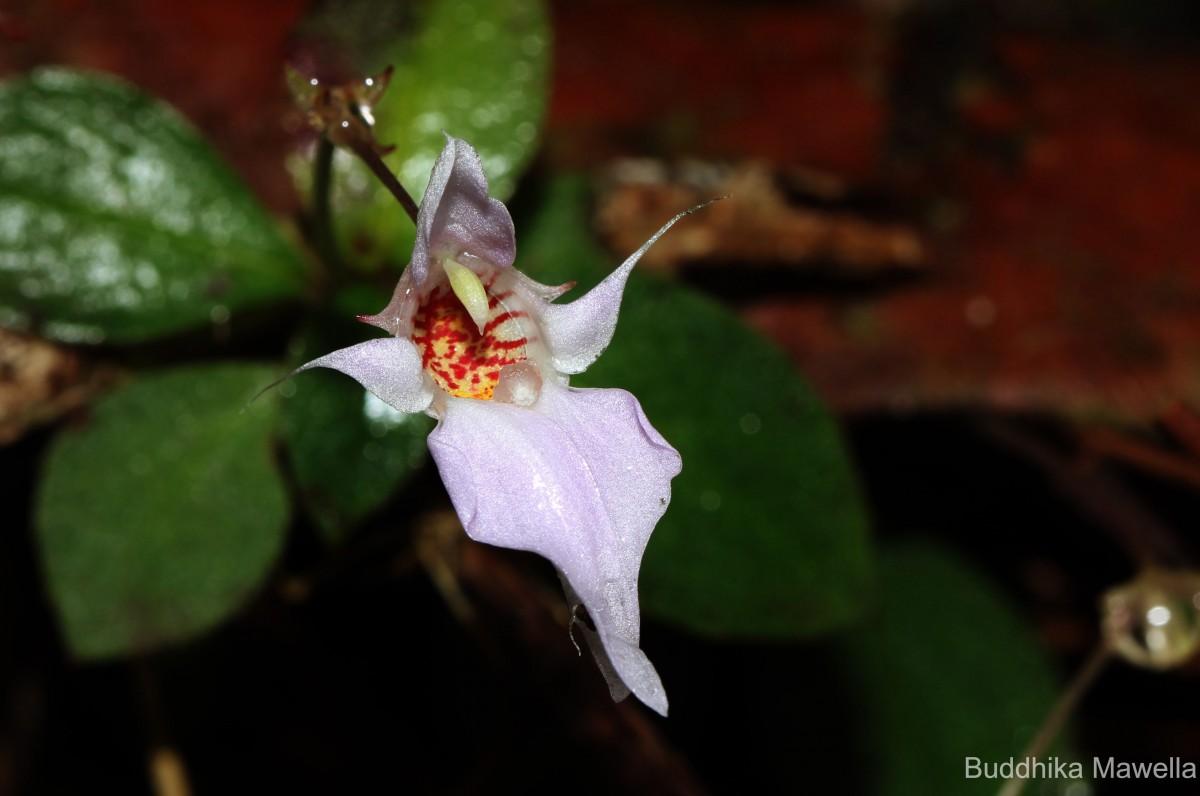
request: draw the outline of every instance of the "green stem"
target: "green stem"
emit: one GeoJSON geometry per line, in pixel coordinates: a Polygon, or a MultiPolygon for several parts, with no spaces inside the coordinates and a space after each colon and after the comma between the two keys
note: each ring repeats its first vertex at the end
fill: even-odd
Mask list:
{"type": "Polygon", "coordinates": [[[331,272],[340,270],[340,261],[333,231],[331,206],[332,166],[335,147],[326,136],[322,136],[319,141],[314,163],[313,182],[313,243],[321,260],[331,272]]]}

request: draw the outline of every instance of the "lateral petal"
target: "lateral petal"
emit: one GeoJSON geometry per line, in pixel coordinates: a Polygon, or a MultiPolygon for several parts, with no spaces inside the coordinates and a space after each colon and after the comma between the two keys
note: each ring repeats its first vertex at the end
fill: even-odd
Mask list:
{"type": "Polygon", "coordinates": [[[565,304],[548,304],[541,308],[539,319],[553,366],[562,373],[571,374],[581,373],[596,360],[612,340],[627,278],[634,267],[647,250],[672,226],[683,217],[709,204],[707,202],[677,215],[666,223],[644,244],[598,285],[579,299],[565,304]]]}
{"type": "Polygon", "coordinates": [[[305,364],[295,370],[293,374],[317,367],[335,369],[355,379],[370,392],[399,411],[407,413],[421,412],[428,408],[433,398],[433,389],[427,382],[419,353],[411,340],[391,337],[373,339],[336,351],[305,364]]]}

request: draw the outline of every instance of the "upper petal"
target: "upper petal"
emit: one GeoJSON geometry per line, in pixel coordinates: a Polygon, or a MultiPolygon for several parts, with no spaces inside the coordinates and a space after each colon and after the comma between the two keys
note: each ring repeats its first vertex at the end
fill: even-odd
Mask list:
{"type": "Polygon", "coordinates": [[[409,267],[416,287],[421,289],[428,273],[431,257],[473,255],[500,267],[511,266],[515,256],[515,234],[511,217],[503,203],[488,196],[488,185],[478,153],[470,144],[447,135],[447,142],[436,162],[418,212],[416,241],[409,267]]]}
{"type": "Polygon", "coordinates": [[[596,287],[575,301],[565,304],[548,304],[541,308],[539,320],[552,363],[559,372],[570,374],[581,373],[595,361],[611,341],[614,333],[624,288],[630,272],[647,250],[672,226],[683,217],[710,203],[706,202],[677,215],[661,227],[654,235],[596,287]]]}
{"type": "Polygon", "coordinates": [[[431,451],[465,529],[475,540],[540,553],[554,564],[587,609],[603,645],[596,657],[646,704],[665,714],[666,698],[654,668],[639,648],[640,628],[637,581],[642,555],[651,533],[670,501],[670,480],[682,469],[678,453],[651,427],[634,396],[622,390],[574,390],[548,384],[534,407],[525,408],[493,401],[449,400],[444,418],[428,439],[431,451]]]}
{"type": "Polygon", "coordinates": [[[411,319],[419,297],[425,293],[432,258],[474,256],[500,267],[510,267],[515,256],[515,232],[511,218],[505,206],[497,200],[488,197],[488,186],[478,154],[468,143],[447,135],[447,142],[435,164],[418,212],[416,238],[410,263],[398,282],[388,305],[376,315],[362,316],[361,320],[384,329],[394,336],[406,337],[411,330],[411,319]]]}
{"type": "Polygon", "coordinates": [[[432,402],[433,392],[425,377],[420,355],[413,343],[407,339],[387,337],[369,340],[328,354],[299,367],[292,373],[296,373],[316,367],[324,367],[338,370],[354,378],[369,391],[399,411],[408,413],[423,412],[432,402]]]}

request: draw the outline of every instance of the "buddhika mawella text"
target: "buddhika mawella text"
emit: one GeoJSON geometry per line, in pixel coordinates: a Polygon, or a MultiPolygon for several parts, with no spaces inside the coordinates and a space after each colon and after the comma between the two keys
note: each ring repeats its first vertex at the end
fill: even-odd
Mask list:
{"type": "MultiPolygon", "coordinates": [[[[985,762],[977,757],[965,757],[965,778],[970,779],[1056,779],[1079,780],[1085,777],[1085,766],[1081,761],[1067,760],[1054,756],[1046,758],[1025,757],[1020,759],[1012,758],[997,762],[985,762]]],[[[1112,757],[1105,758],[1093,757],[1090,775],[1092,779],[1197,779],[1197,770],[1195,762],[1173,757],[1163,761],[1151,762],[1122,761],[1112,757]]]]}

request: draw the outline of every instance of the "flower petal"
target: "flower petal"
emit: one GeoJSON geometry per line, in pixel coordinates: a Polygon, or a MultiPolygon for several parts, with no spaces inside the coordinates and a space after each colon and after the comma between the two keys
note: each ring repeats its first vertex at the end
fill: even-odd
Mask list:
{"type": "Polygon", "coordinates": [[[611,341],[614,333],[626,280],[633,268],[648,249],[672,226],[683,217],[710,204],[706,202],[677,215],[665,224],[620,266],[587,294],[568,304],[549,304],[541,307],[539,322],[546,340],[552,363],[558,371],[568,374],[581,373],[596,360],[611,341]]]}
{"type": "Polygon", "coordinates": [[[316,367],[331,368],[351,376],[370,392],[399,411],[409,413],[421,412],[428,408],[433,398],[433,388],[428,384],[416,346],[408,339],[388,337],[369,340],[331,353],[310,362],[296,369],[293,374],[316,367]]]}
{"type": "Polygon", "coordinates": [[[466,142],[447,135],[447,142],[434,167],[418,213],[416,242],[409,268],[413,273],[414,286],[421,288],[427,275],[431,257],[471,255],[481,258],[498,267],[510,267],[515,257],[515,232],[509,212],[501,201],[488,197],[488,184],[477,151],[466,142]]]}
{"type": "Polygon", "coordinates": [[[431,259],[438,257],[460,258],[468,255],[480,258],[498,267],[510,267],[515,257],[515,231],[508,210],[500,201],[488,197],[488,186],[478,154],[468,143],[447,135],[447,142],[435,164],[418,212],[416,241],[410,263],[398,282],[388,305],[381,312],[360,319],[385,330],[393,336],[407,336],[411,329],[411,318],[416,306],[416,296],[422,294],[430,274],[431,259]]]}
{"type": "MultiPolygon", "coordinates": [[[[574,628],[582,632],[615,701],[621,701],[633,692],[646,704],[662,715],[667,715],[667,699],[658,674],[636,641],[630,642],[624,634],[612,632],[610,624],[595,621],[589,612],[589,620],[593,622],[596,629],[592,630],[586,621],[579,621],[574,628]]],[[[619,602],[627,604],[631,601],[637,612],[637,592],[635,583],[622,586],[614,591],[625,592],[612,595],[619,602]]],[[[560,578],[569,603],[573,606],[586,603],[573,588],[565,576],[560,571],[560,578]]]]}
{"type": "Polygon", "coordinates": [[[651,427],[635,397],[622,390],[574,390],[547,383],[536,405],[528,408],[491,401],[449,399],[444,417],[429,438],[430,449],[468,535],[481,542],[539,553],[552,562],[587,609],[601,643],[591,645],[616,699],[624,696],[626,686],[642,701],[665,716],[667,701],[657,673],[639,648],[640,628],[637,579],[643,553],[653,528],[669,504],[671,479],[681,471],[679,454],[651,427]]]}

